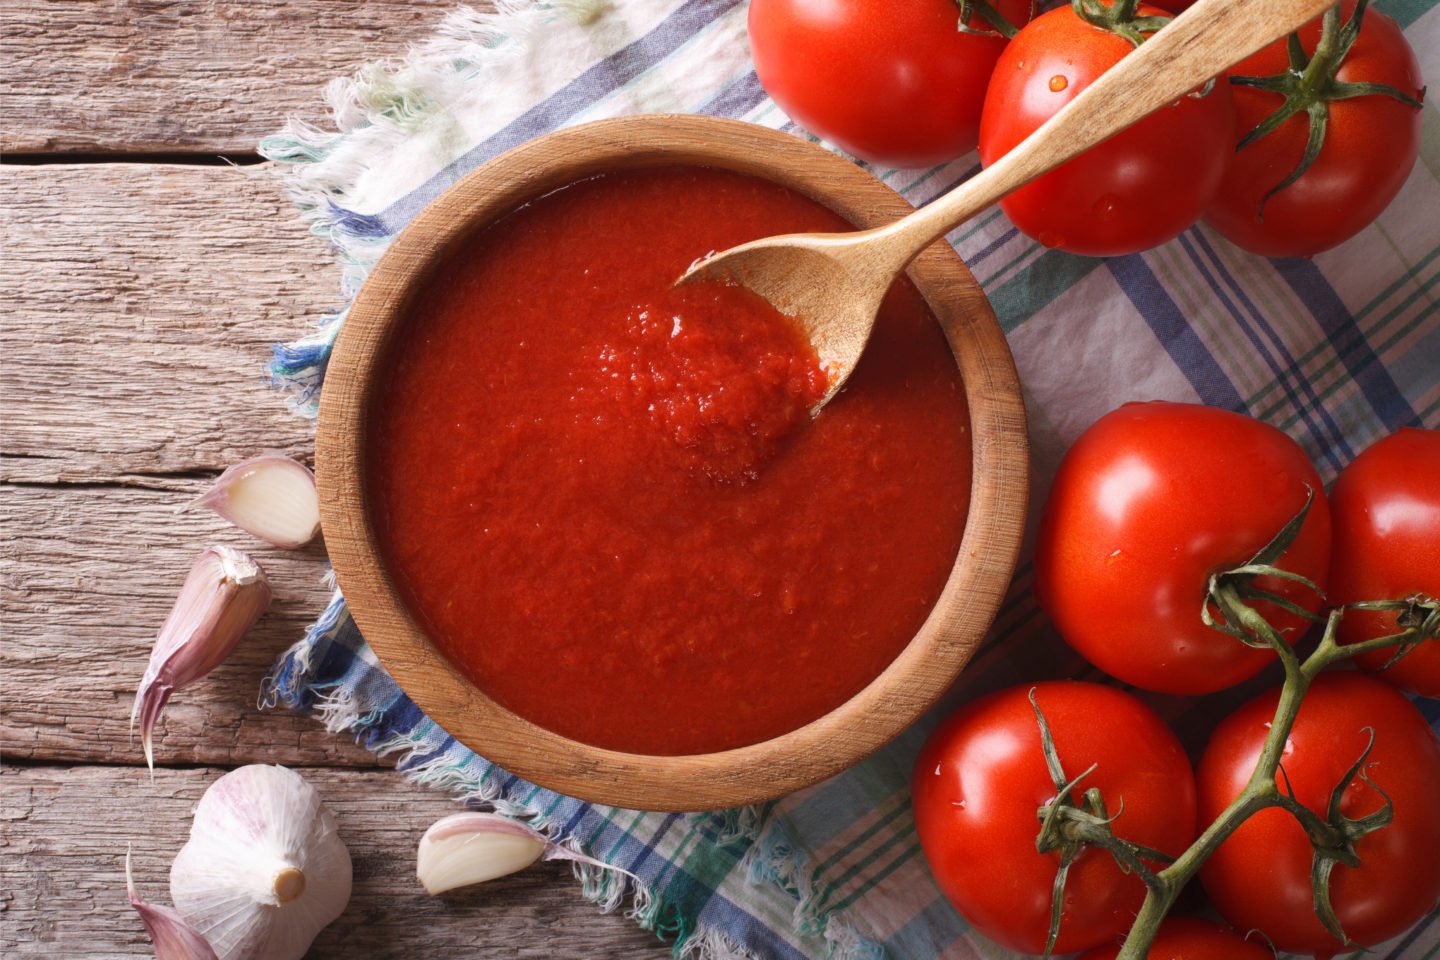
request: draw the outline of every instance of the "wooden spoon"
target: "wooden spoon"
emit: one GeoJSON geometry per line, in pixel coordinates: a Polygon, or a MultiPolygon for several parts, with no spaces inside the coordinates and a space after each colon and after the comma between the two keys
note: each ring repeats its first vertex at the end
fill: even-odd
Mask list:
{"type": "Polygon", "coordinates": [[[885,227],[844,234],[795,234],[762,239],[726,250],[697,263],[676,283],[713,279],[745,286],[801,322],[831,376],[829,390],[813,410],[817,413],[839,390],[853,370],[868,340],[880,302],[894,279],[923,248],[1011,192],[1192,91],[1247,56],[1320,15],[1336,0],[1201,0],[1115,65],[1006,155],[974,177],[919,210],[885,227]]]}

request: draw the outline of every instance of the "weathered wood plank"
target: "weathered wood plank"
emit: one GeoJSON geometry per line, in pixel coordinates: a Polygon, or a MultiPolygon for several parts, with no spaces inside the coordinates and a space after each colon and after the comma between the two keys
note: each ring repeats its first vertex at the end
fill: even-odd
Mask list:
{"type": "Polygon", "coordinates": [[[205,485],[205,480],[170,481],[171,491],[118,486],[12,486],[0,498],[1,555],[0,600],[4,607],[5,641],[0,647],[0,667],[5,677],[5,701],[0,721],[0,750],[11,759],[143,764],[139,746],[128,734],[134,691],[144,670],[153,641],[195,556],[209,542],[229,543],[251,552],[266,570],[276,596],[269,611],[224,664],[197,685],[175,694],[157,729],[156,756],[159,763],[230,765],[253,762],[374,767],[382,764],[346,736],[327,733],[314,719],[256,707],[259,684],[281,652],[299,637],[328,600],[322,551],[316,544],[301,553],[276,550],[245,535],[209,512],[173,513],[205,485]]]}
{"type": "Polygon", "coordinates": [[[403,54],[410,44],[426,36],[451,4],[445,0],[235,0],[200,3],[169,0],[8,0],[0,6],[0,63],[5,64],[5,81],[0,90],[0,148],[7,151],[140,153],[153,152],[249,153],[291,113],[315,123],[326,120],[321,95],[327,82],[366,63],[403,54]]]}
{"type": "Polygon", "coordinates": [[[7,269],[0,272],[0,301],[11,305],[0,331],[0,407],[5,413],[3,478],[16,482],[93,481],[122,476],[217,470],[262,448],[309,450],[312,427],[290,413],[262,377],[272,342],[294,337],[338,298],[338,273],[326,244],[310,235],[267,167],[244,168],[109,164],[0,168],[0,210],[5,211],[7,269]]]}
{"type": "MultiPolygon", "coordinates": [[[[154,903],[168,903],[168,866],[187,836],[195,801],[223,770],[159,770],[152,785],[141,769],[22,767],[0,770],[0,817],[3,821],[4,912],[0,925],[0,955],[90,959],[154,955],[142,927],[125,897],[124,860],[127,845],[133,845],[134,871],[141,894],[154,903]]],[[[420,790],[393,773],[301,769],[335,814],[355,867],[355,886],[347,912],[319,936],[310,958],[364,957],[373,959],[459,956],[534,958],[659,958],[669,950],[620,915],[604,916],[582,899],[565,866],[544,863],[520,874],[435,898],[426,895],[414,878],[414,849],[426,825],[456,808],[432,792],[420,790]]]]}
{"type": "Polygon", "coordinates": [[[164,719],[158,743],[160,762],[224,764],[268,760],[299,764],[375,765],[368,753],[305,718],[258,712],[254,703],[261,676],[326,603],[321,548],[295,555],[266,549],[207,512],[173,515],[223,467],[264,448],[279,448],[308,458],[312,431],[263,383],[259,371],[273,341],[290,337],[329,302],[336,272],[326,246],[308,234],[274,181],[251,170],[137,165],[0,168],[0,207],[8,211],[7,271],[0,272],[0,300],[15,305],[0,328],[0,406],[5,424],[0,478],[14,484],[2,496],[3,606],[7,692],[0,741],[12,757],[133,764],[139,756],[127,733],[130,704],[154,637],[193,558],[205,543],[217,540],[253,549],[271,576],[277,595],[271,611],[228,663],[196,687],[177,695],[164,719]]]}

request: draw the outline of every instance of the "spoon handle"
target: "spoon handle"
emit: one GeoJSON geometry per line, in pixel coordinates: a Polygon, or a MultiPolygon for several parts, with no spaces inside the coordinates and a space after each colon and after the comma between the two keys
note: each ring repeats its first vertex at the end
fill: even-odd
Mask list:
{"type": "Polygon", "coordinates": [[[1201,0],[1112,67],[1007,154],[975,176],[912,215],[875,233],[888,234],[885,245],[892,257],[902,258],[895,272],[936,239],[1020,187],[1183,96],[1251,54],[1320,15],[1336,0],[1201,0]]]}

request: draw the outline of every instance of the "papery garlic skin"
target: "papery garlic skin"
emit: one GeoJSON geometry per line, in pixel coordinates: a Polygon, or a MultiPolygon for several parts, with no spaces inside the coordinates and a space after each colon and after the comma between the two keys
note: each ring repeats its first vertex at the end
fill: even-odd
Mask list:
{"type": "Polygon", "coordinates": [[[208,507],[239,528],[276,546],[286,549],[297,549],[312,540],[320,530],[319,497],[313,472],[297,461],[279,454],[266,454],[235,465],[227,469],[210,489],[192,503],[208,507]]]}
{"type": "Polygon", "coordinates": [[[619,872],[638,880],[633,873],[580,853],[548,837],[534,828],[496,813],[465,812],[448,816],[434,823],[422,837],[417,849],[417,877],[428,893],[434,895],[453,889],[498,878],[522,870],[539,860],[564,859],[619,872]]]}
{"type": "Polygon", "coordinates": [[[251,765],[230,772],[211,785],[198,804],[189,839],[171,867],[171,897],[183,918],[209,941],[220,960],[300,960],[321,929],[342,914],[352,891],[352,864],[331,816],[314,789],[298,774],[281,766],[251,765]]]}
{"type": "Polygon", "coordinates": [[[203,678],[228,657],[243,636],[268,607],[273,593],[261,567],[245,553],[225,546],[207,546],[191,568],[173,608],[161,628],[136,695],[131,718],[132,731],[138,716],[147,764],[153,772],[153,728],[171,694],[203,678]]]}
{"type": "Polygon", "coordinates": [[[178,912],[171,908],[149,904],[139,897],[133,878],[130,855],[127,850],[125,867],[127,889],[130,904],[140,916],[155,949],[156,960],[218,960],[216,953],[204,937],[185,922],[178,912]]]}

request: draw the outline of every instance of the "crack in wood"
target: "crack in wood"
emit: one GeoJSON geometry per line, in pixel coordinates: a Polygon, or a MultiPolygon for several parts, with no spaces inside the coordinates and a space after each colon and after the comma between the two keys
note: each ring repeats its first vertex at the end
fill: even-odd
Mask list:
{"type": "Polygon", "coordinates": [[[0,475],[0,488],[94,490],[137,489],[171,492],[182,491],[186,488],[163,482],[170,479],[176,483],[212,479],[219,475],[219,471],[178,471],[171,473],[138,473],[124,476],[97,478],[42,480],[13,480],[0,475]]]}
{"type": "Polygon", "coordinates": [[[155,152],[99,152],[47,153],[13,152],[0,156],[0,166],[42,166],[62,164],[85,164],[89,165],[142,163],[149,164],[192,166],[250,166],[266,162],[265,158],[254,152],[224,153],[155,152]]]}

